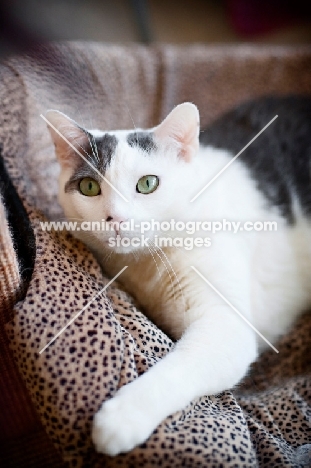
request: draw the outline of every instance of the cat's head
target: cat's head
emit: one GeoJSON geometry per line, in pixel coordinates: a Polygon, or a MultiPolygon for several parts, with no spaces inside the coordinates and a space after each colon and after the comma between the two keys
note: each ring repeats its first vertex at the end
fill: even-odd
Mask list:
{"type": "MultiPolygon", "coordinates": [[[[120,231],[117,227],[109,232],[98,230],[74,232],[74,234],[96,250],[102,248],[109,249],[109,239],[118,234],[131,238],[140,236],[140,223],[154,219],[158,221],[185,220],[186,206],[194,193],[193,180],[193,162],[199,146],[199,113],[195,104],[185,103],[174,108],[170,114],[156,127],[146,130],[112,131],[86,130],[61,112],[52,110],[47,112],[46,117],[50,124],[49,128],[55,147],[57,157],[61,167],[59,183],[59,201],[66,215],[69,220],[107,223],[116,226],[132,219],[136,227],[134,231],[120,231]]],[[[112,248],[120,252],[136,250],[139,246],[112,248]]],[[[157,232],[145,232],[145,237],[152,239],[157,232]]]]}

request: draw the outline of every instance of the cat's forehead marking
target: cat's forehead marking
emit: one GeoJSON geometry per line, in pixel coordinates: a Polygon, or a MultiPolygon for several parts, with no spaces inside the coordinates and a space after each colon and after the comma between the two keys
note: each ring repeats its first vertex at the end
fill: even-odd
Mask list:
{"type": "Polygon", "coordinates": [[[152,132],[144,131],[135,131],[137,132],[130,133],[128,134],[127,139],[127,143],[128,143],[130,147],[137,147],[144,151],[148,153],[153,150],[156,150],[157,147],[152,132]]]}
{"type": "Polygon", "coordinates": [[[96,168],[104,173],[111,163],[112,159],[117,147],[118,141],[115,135],[110,134],[106,133],[104,135],[99,137],[95,137],[96,148],[93,148],[98,156],[99,160],[95,166],[100,166],[96,168]],[[96,151],[97,148],[97,153],[96,151]]]}
{"type": "MultiPolygon", "coordinates": [[[[106,133],[99,136],[93,135],[89,132],[88,139],[88,144],[86,148],[87,158],[93,167],[99,171],[103,176],[110,165],[116,150],[118,143],[117,136],[106,133]]],[[[65,191],[66,193],[78,190],[78,181],[85,177],[91,177],[101,183],[101,179],[97,172],[90,167],[90,165],[81,158],[73,174],[65,185],[65,191]]]]}

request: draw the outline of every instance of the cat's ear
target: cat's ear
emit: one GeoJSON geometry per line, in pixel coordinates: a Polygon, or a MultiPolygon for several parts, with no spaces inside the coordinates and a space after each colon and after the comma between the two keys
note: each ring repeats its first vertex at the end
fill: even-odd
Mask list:
{"type": "Polygon", "coordinates": [[[190,161],[197,151],[199,146],[199,127],[200,121],[198,108],[194,104],[186,102],[175,107],[159,126],[157,126],[154,131],[156,138],[169,145],[172,144],[178,149],[179,155],[187,161],[190,161]]]}
{"type": "Polygon", "coordinates": [[[88,145],[89,144],[88,133],[75,122],[64,114],[56,110],[48,110],[45,115],[46,119],[49,123],[48,128],[55,146],[56,155],[62,167],[75,167],[81,156],[75,151],[76,150],[85,156],[85,152],[88,145]]]}

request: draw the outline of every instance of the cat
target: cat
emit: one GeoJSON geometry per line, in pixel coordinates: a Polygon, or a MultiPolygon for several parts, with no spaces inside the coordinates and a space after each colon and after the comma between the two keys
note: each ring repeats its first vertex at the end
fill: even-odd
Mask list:
{"type": "Polygon", "coordinates": [[[95,254],[105,271],[113,278],[124,266],[129,266],[118,279],[137,300],[150,319],[177,342],[172,351],[137,379],[119,389],[113,398],[103,403],[94,418],[92,437],[97,451],[111,455],[129,451],[146,440],[163,419],[186,406],[197,397],[216,394],[233,387],[241,381],[260,352],[288,330],[299,313],[311,305],[311,98],[288,96],[284,97],[265,97],[243,103],[216,120],[205,131],[200,131],[198,107],[188,102],[176,106],[162,122],[154,128],[112,131],[86,130],[59,111],[48,111],[46,116],[60,166],[59,201],[68,219],[105,221],[112,231],[74,232],[95,254]],[[149,243],[141,245],[118,245],[116,239],[141,239],[140,229],[129,230],[128,220],[135,220],[135,226],[147,221],[176,222],[182,223],[225,220],[239,223],[243,227],[235,233],[227,228],[214,234],[200,229],[190,238],[201,237],[201,241],[191,249],[183,248],[182,243],[190,234],[172,229],[163,232],[150,228],[145,233],[149,243]],[[182,239],[180,246],[158,247],[156,241],[161,236],[182,239]],[[277,114],[279,116],[226,169],[222,170],[277,114]],[[264,222],[276,223],[277,229],[268,231],[245,228],[264,222]]]}

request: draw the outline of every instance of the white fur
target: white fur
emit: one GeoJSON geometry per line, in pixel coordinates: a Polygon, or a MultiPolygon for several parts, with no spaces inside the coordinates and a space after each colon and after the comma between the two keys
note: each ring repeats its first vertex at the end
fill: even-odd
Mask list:
{"type": "MultiPolygon", "coordinates": [[[[88,198],[77,192],[65,193],[64,186],[73,170],[64,166],[60,178],[59,200],[68,218],[99,220],[112,216],[123,221],[133,218],[138,221],[156,220],[220,220],[245,221],[272,220],[278,223],[278,232],[225,232],[211,235],[212,245],[208,248],[195,248],[190,251],[174,248],[166,248],[151,255],[148,250],[131,252],[125,248],[113,253],[106,243],[108,234],[97,232],[76,234],[94,251],[105,270],[113,277],[125,265],[129,266],[119,279],[147,311],[150,318],[168,334],[178,340],[173,350],[150,370],[133,382],[121,388],[111,400],[104,402],[94,419],[93,440],[97,450],[111,455],[130,450],[147,439],[156,427],[165,417],[183,408],[195,397],[214,394],[233,387],[245,376],[249,366],[267,344],[191,269],[192,265],[271,342],[287,331],[298,314],[310,304],[311,292],[311,235],[310,224],[298,213],[298,223],[293,227],[288,227],[276,209],[267,209],[265,200],[238,159],[199,197],[191,204],[190,200],[232,159],[228,153],[211,147],[197,149],[196,117],[189,107],[175,123],[173,142],[166,138],[163,124],[155,129],[161,151],[148,157],[125,143],[127,131],[113,132],[120,141],[116,155],[104,176],[129,200],[128,204],[103,181],[100,196],[88,198]],[[135,189],[138,179],[147,174],[159,175],[160,187],[150,195],[138,194],[135,189]],[[177,132],[186,125],[179,125],[178,120],[188,118],[193,131],[187,134],[187,157],[181,156],[180,149],[183,144],[183,135],[177,132]]],[[[138,233],[127,233],[134,237],[138,233]]],[[[149,232],[151,238],[155,233],[149,232]]]]}

